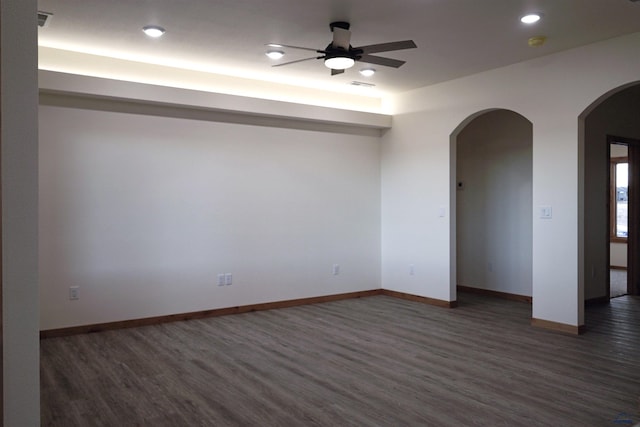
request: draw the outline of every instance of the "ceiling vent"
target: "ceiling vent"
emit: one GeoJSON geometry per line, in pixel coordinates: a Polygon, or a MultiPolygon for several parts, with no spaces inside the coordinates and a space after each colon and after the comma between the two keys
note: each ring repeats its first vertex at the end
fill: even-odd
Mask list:
{"type": "Polygon", "coordinates": [[[354,86],[367,87],[374,87],[375,85],[375,84],[363,82],[357,81],[352,81],[350,84],[354,86]]]}
{"type": "Polygon", "coordinates": [[[48,26],[49,23],[53,14],[48,12],[38,11],[37,15],[38,21],[38,26],[42,28],[48,26]]]}

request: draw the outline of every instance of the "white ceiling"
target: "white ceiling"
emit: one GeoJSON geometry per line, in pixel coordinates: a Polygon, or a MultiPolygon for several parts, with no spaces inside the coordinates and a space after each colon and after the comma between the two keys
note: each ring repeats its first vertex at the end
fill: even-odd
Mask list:
{"type": "MultiPolygon", "coordinates": [[[[330,85],[335,91],[355,80],[374,83],[382,92],[396,93],[472,74],[605,39],[640,31],[640,3],[627,0],[270,0],[39,0],[39,10],[54,13],[46,27],[39,29],[39,44],[43,46],[195,69],[272,81],[286,81],[304,85],[330,85]],[[364,64],[360,63],[343,74],[332,77],[319,59],[272,69],[274,62],[265,56],[265,43],[280,43],[323,49],[332,40],[329,23],[338,20],[351,22],[352,45],[356,46],[411,39],[419,46],[415,49],[377,54],[407,61],[400,69],[376,66],[378,73],[372,78],[361,77],[358,71],[364,64]],[[150,39],[140,31],[147,24],[157,24],[168,30],[162,39],[150,39]],[[538,24],[527,26],[519,21],[519,16],[531,11],[542,12],[543,18],[538,24]],[[532,48],[527,45],[528,37],[544,34],[548,39],[544,47],[532,48]]],[[[313,52],[285,48],[286,56],[280,61],[289,61],[313,56],[313,52]]]]}

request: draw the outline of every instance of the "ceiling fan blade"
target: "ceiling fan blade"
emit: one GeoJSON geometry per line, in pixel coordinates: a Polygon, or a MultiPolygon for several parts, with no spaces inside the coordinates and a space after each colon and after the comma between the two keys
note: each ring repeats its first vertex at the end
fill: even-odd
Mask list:
{"type": "Polygon", "coordinates": [[[358,61],[379,65],[398,68],[407,62],[405,61],[388,58],[371,55],[365,55],[360,55],[358,61]]]}
{"type": "Polygon", "coordinates": [[[292,64],[307,61],[311,60],[320,59],[324,57],[322,56],[318,57],[313,57],[305,58],[297,60],[272,65],[272,67],[278,67],[292,64]]]}
{"type": "Polygon", "coordinates": [[[303,50],[311,51],[324,54],[325,52],[324,50],[320,50],[311,48],[295,46],[291,45],[277,44],[268,44],[265,46],[276,48],[280,47],[285,48],[289,48],[303,50]]]}
{"type": "Polygon", "coordinates": [[[344,73],[345,71],[346,70],[331,69],[331,74],[332,76],[344,73]]]}
{"type": "Polygon", "coordinates": [[[391,51],[415,48],[418,46],[411,40],[403,40],[405,41],[390,42],[386,43],[363,46],[357,47],[353,50],[361,50],[365,54],[391,51]]]}
{"type": "Polygon", "coordinates": [[[332,31],[333,31],[333,37],[332,48],[341,48],[347,51],[349,50],[351,33],[349,30],[338,27],[334,27],[332,31]]]}

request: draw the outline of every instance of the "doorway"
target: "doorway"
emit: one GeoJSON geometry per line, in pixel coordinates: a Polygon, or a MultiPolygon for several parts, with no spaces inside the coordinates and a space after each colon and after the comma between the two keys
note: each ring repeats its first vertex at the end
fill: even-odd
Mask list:
{"type": "Polygon", "coordinates": [[[608,136],[608,149],[610,165],[609,172],[609,214],[608,218],[609,232],[609,299],[628,294],[633,295],[639,295],[638,276],[639,270],[638,250],[640,233],[637,226],[639,218],[638,211],[640,176],[640,140],[613,136],[608,136]]]}
{"type": "Polygon", "coordinates": [[[531,302],[532,292],[532,160],[533,135],[531,122],[516,112],[499,109],[478,114],[466,123],[455,136],[456,156],[455,170],[456,174],[456,278],[457,290],[522,301],[531,302]]]}
{"type": "Polygon", "coordinates": [[[621,138],[608,137],[609,175],[608,179],[609,185],[609,221],[609,275],[608,294],[609,298],[615,298],[628,294],[628,277],[627,272],[629,219],[628,214],[629,203],[628,146],[621,138]]]}
{"type": "Polygon", "coordinates": [[[640,108],[640,82],[618,88],[603,96],[587,109],[581,117],[584,124],[581,130],[581,183],[580,202],[582,215],[582,265],[579,272],[583,291],[584,303],[589,304],[610,302],[612,283],[613,275],[622,276],[622,293],[637,295],[640,290],[638,284],[639,261],[638,256],[639,227],[638,206],[640,199],[639,184],[640,160],[637,155],[640,150],[640,122],[636,119],[640,108]],[[626,169],[628,185],[618,193],[617,187],[625,187],[614,182],[616,175],[624,175],[626,169]],[[616,216],[626,210],[626,221],[622,214],[619,227],[616,216]],[[626,267],[626,282],[620,270],[612,267],[626,267]],[[627,162],[627,166],[615,166],[627,162]]]}

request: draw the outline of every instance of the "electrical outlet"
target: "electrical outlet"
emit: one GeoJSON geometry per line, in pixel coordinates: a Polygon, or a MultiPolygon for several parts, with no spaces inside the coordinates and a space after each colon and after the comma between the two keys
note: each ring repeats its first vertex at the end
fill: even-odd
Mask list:
{"type": "Polygon", "coordinates": [[[217,285],[220,286],[224,286],[225,284],[225,274],[223,273],[217,275],[217,285]]]}
{"type": "Polygon", "coordinates": [[[232,281],[233,277],[231,273],[225,273],[224,276],[225,281],[225,285],[230,286],[228,285],[232,285],[232,281]]]}
{"type": "Polygon", "coordinates": [[[409,267],[409,275],[413,276],[414,274],[415,276],[415,268],[413,264],[410,264],[409,267]]]}
{"type": "Polygon", "coordinates": [[[73,286],[69,287],[69,300],[78,300],[79,298],[79,286],[73,286]]]}

